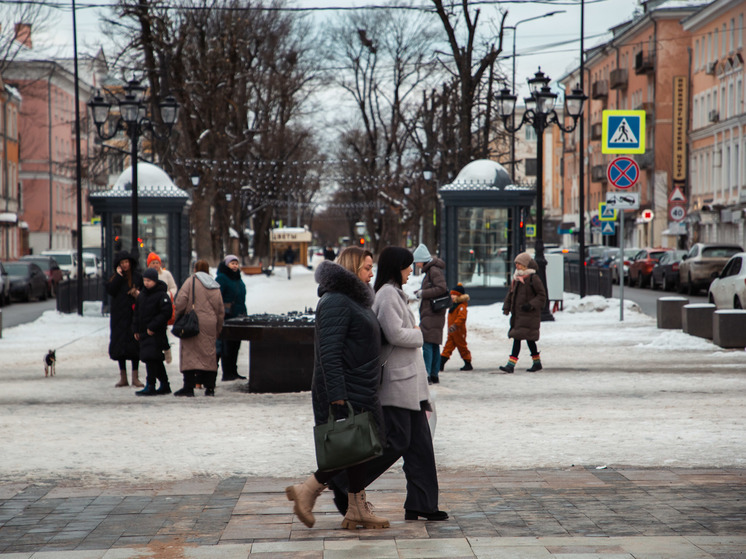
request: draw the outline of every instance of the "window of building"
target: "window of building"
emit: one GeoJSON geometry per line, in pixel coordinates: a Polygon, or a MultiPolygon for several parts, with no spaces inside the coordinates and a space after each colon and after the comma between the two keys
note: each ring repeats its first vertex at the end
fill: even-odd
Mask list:
{"type": "Polygon", "coordinates": [[[527,158],[524,160],[525,172],[525,176],[537,177],[537,158],[527,158]]]}
{"type": "Polygon", "coordinates": [[[708,32],[707,58],[706,63],[708,64],[713,61],[713,34],[708,32]]]}
{"type": "Polygon", "coordinates": [[[744,15],[740,13],[739,17],[738,34],[738,47],[740,50],[743,46],[743,35],[744,19],[744,15]]]}
{"type": "Polygon", "coordinates": [[[727,55],[727,27],[726,23],[723,23],[722,28],[722,36],[721,47],[722,47],[721,51],[722,57],[726,57],[727,55]]]}
{"type": "Polygon", "coordinates": [[[730,24],[730,52],[736,51],[735,50],[736,43],[735,34],[735,19],[731,17],[730,24]]]}
{"type": "Polygon", "coordinates": [[[525,133],[525,137],[526,141],[535,141],[537,137],[534,128],[531,126],[524,126],[525,133]]]}

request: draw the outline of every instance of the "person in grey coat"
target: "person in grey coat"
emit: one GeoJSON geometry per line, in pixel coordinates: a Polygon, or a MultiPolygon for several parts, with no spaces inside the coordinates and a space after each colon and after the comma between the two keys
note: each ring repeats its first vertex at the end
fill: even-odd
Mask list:
{"type": "MultiPolygon", "coordinates": [[[[412,270],[413,255],[405,248],[387,247],[380,254],[374,287],[376,294],[373,307],[385,339],[381,352],[383,364],[380,398],[383,408],[387,445],[382,456],[367,462],[367,478],[366,483],[370,483],[403,457],[407,488],[407,496],[404,504],[406,520],[448,520],[448,514],[438,509],[439,488],[431,433],[426,412],[430,410],[427,374],[421,352],[424,337],[408,305],[407,297],[402,288],[412,270]]],[[[344,480],[337,477],[330,486],[334,489],[336,506],[342,514],[347,506],[344,500],[344,480]]]]}
{"type": "Polygon", "coordinates": [[[416,291],[416,295],[421,300],[419,308],[420,318],[420,325],[424,341],[422,350],[429,382],[434,384],[439,383],[440,359],[440,348],[448,307],[438,311],[433,311],[431,307],[432,299],[450,294],[444,274],[445,264],[441,259],[432,256],[424,244],[420,244],[413,254],[414,263],[423,270],[424,276],[421,289],[416,291]]]}

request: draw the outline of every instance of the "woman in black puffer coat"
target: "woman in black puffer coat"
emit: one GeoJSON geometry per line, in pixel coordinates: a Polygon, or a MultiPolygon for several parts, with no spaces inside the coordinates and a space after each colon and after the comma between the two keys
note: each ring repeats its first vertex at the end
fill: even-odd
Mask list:
{"type": "MultiPolygon", "coordinates": [[[[330,405],[342,407],[350,403],[355,411],[367,410],[373,413],[379,428],[379,433],[383,435],[383,418],[378,393],[380,382],[379,354],[381,345],[380,326],[371,308],[375,294],[365,282],[369,279],[362,264],[368,256],[359,248],[351,247],[361,252],[350,270],[329,261],[321,262],[315,273],[320,299],[316,311],[315,362],[312,389],[313,410],[316,424],[327,423],[330,405]]],[[[349,506],[342,527],[354,529],[359,525],[370,528],[382,528],[390,526],[388,520],[373,515],[365,499],[366,463],[345,468],[349,484],[349,506]]],[[[294,512],[304,524],[310,527],[314,525],[313,507],[317,498],[332,478],[345,470],[318,471],[302,483],[286,488],[287,497],[294,502],[294,512]]]]}
{"type": "Polygon", "coordinates": [[[126,367],[126,361],[130,359],[132,368],[132,385],[136,387],[144,387],[138,378],[139,360],[139,345],[132,335],[132,327],[133,311],[137,296],[143,287],[142,276],[136,270],[136,260],[126,251],[121,251],[114,256],[113,265],[114,273],[107,282],[105,287],[110,299],[110,334],[109,357],[119,363],[120,373],[120,381],[114,386],[119,387],[128,386],[126,367]]]}

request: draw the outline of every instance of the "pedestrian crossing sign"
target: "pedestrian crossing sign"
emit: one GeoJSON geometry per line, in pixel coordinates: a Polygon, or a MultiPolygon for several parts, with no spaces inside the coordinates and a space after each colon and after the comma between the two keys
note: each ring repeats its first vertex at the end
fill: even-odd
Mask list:
{"type": "Polygon", "coordinates": [[[616,223],[609,221],[603,223],[601,230],[602,235],[615,235],[616,231],[615,230],[616,223]]]}
{"type": "Polygon", "coordinates": [[[599,208],[598,219],[601,221],[615,221],[617,218],[617,212],[615,208],[608,204],[601,202],[603,203],[599,203],[599,208]]]}
{"type": "Polygon", "coordinates": [[[645,110],[604,110],[602,114],[602,154],[641,154],[645,152],[645,110]]]}

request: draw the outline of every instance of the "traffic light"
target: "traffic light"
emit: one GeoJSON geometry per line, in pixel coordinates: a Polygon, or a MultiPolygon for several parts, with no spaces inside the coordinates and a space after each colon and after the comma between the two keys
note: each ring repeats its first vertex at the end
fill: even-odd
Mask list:
{"type": "Polygon", "coordinates": [[[358,242],[360,246],[360,247],[364,247],[365,243],[365,238],[363,237],[359,237],[359,241],[358,242]]]}

